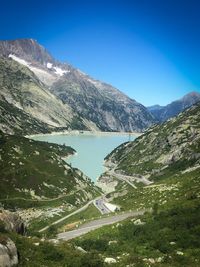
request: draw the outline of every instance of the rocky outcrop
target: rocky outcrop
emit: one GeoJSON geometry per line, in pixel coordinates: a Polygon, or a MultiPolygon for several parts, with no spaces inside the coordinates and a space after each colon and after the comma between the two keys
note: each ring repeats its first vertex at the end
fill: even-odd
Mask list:
{"type": "Polygon", "coordinates": [[[8,211],[3,209],[0,209],[0,221],[2,221],[4,225],[6,231],[13,232],[15,232],[19,234],[24,235],[26,230],[26,228],[24,222],[17,213],[8,211]]]}
{"type": "Polygon", "coordinates": [[[6,238],[2,239],[1,237],[0,242],[0,266],[3,267],[7,267],[16,266],[18,263],[18,256],[17,249],[13,241],[9,238],[6,238]]]}
{"type": "MultiPolygon", "coordinates": [[[[15,266],[17,265],[19,260],[18,257],[17,249],[15,243],[4,233],[4,235],[0,234],[0,266],[3,267],[8,267],[15,266]]],[[[15,232],[19,234],[24,235],[25,233],[25,226],[23,221],[17,213],[12,212],[2,209],[0,209],[0,217],[1,229],[0,231],[5,232],[15,232]]]]}

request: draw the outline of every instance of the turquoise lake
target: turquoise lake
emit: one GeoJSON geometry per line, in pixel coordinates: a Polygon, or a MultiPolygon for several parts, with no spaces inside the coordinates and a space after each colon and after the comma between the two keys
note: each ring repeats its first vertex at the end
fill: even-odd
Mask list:
{"type": "Polygon", "coordinates": [[[94,181],[96,181],[99,176],[104,172],[104,168],[103,164],[105,156],[108,154],[115,148],[121,144],[130,140],[134,140],[136,136],[125,134],[111,134],[113,133],[105,134],[87,134],[82,134],[52,135],[36,136],[32,139],[36,140],[45,141],[60,144],[65,144],[74,148],[77,152],[77,154],[69,157],[65,160],[69,163],[71,163],[72,167],[76,167],[78,168],[94,181]]]}

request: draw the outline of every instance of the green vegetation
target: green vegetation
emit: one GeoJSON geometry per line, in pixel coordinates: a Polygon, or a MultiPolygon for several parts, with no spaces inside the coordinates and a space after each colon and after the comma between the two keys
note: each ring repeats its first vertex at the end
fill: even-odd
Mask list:
{"type": "MultiPolygon", "coordinates": [[[[18,267],[39,267],[37,266],[49,267],[104,267],[103,262],[101,258],[98,254],[94,252],[88,253],[84,253],[80,251],[71,245],[64,242],[57,245],[47,241],[42,241],[36,238],[29,238],[31,239],[14,234],[9,234],[5,237],[9,236],[15,243],[18,251],[19,258],[19,262],[18,267]]],[[[0,241],[4,236],[2,233],[0,236],[0,241]]]]}
{"type": "Polygon", "coordinates": [[[200,207],[198,201],[193,200],[189,200],[180,205],[167,210],[158,212],[156,206],[153,214],[147,214],[137,219],[132,219],[113,226],[108,226],[94,231],[74,241],[74,243],[88,251],[94,251],[106,257],[112,257],[118,261],[114,266],[118,266],[122,267],[127,265],[139,267],[144,266],[159,266],[172,267],[185,266],[195,267],[200,265],[200,241],[198,236],[200,232],[199,224],[200,218],[200,207]]]}
{"type": "MultiPolygon", "coordinates": [[[[77,209],[82,207],[85,203],[81,203],[81,205],[79,205],[75,206],[76,199],[72,200],[65,203],[70,204],[75,207],[73,209],[69,211],[68,204],[66,207],[63,205],[62,211],[58,215],[55,211],[55,214],[49,217],[48,218],[48,214],[53,211],[53,207],[51,206],[40,208],[43,210],[43,214],[37,218],[33,219],[29,222],[28,233],[32,235],[37,235],[38,230],[42,229],[43,227],[47,226],[65,216],[71,213],[77,209]],[[44,214],[47,214],[45,218],[44,214]]],[[[72,216],[56,225],[57,228],[60,228],[65,225],[69,223],[80,221],[80,222],[84,222],[84,220],[90,220],[90,219],[99,217],[100,215],[99,211],[91,204],[87,209],[77,214],[72,216]]],[[[55,209],[60,207],[61,206],[57,205],[56,204],[55,209]]],[[[97,197],[98,193],[97,191],[96,195],[97,197]]],[[[77,198],[77,195],[73,196],[77,198]]]]}
{"type": "MultiPolygon", "coordinates": [[[[115,196],[113,200],[115,204],[119,205],[122,210],[127,210],[131,209],[132,210],[148,208],[152,208],[156,202],[160,208],[164,209],[169,208],[175,204],[180,203],[184,201],[188,198],[192,197],[196,198],[199,194],[199,170],[195,170],[188,173],[176,175],[169,177],[164,180],[156,182],[149,186],[141,186],[136,189],[130,188],[126,194],[122,196],[115,196]]],[[[109,197],[113,197],[113,193],[109,193],[109,197]]],[[[125,191],[122,189],[117,192],[119,193],[125,191]]]]}

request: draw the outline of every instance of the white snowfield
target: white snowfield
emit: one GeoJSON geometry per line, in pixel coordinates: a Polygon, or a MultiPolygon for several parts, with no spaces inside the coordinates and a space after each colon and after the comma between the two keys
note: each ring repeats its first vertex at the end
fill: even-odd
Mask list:
{"type": "MultiPolygon", "coordinates": [[[[30,63],[23,59],[16,56],[17,55],[11,54],[7,57],[11,58],[21,64],[28,67],[31,70],[37,74],[39,73],[40,75],[42,72],[43,76],[44,74],[46,75],[50,75],[49,73],[44,70],[42,70],[42,69],[31,66],[31,63],[30,63]]],[[[56,66],[53,66],[53,64],[48,62],[46,65],[47,69],[52,69],[52,68],[54,69],[54,73],[58,76],[62,76],[66,73],[68,73],[71,71],[69,70],[64,70],[56,66]]]]}
{"type": "Polygon", "coordinates": [[[29,66],[29,63],[23,59],[20,58],[12,54],[11,54],[7,57],[11,58],[21,64],[27,66],[29,66]]]}
{"type": "Polygon", "coordinates": [[[55,74],[62,76],[64,76],[62,75],[71,71],[68,70],[62,70],[61,68],[57,67],[53,67],[55,71],[55,74]]]}
{"type": "Polygon", "coordinates": [[[52,68],[53,64],[48,62],[47,64],[47,68],[50,69],[52,68]]]}

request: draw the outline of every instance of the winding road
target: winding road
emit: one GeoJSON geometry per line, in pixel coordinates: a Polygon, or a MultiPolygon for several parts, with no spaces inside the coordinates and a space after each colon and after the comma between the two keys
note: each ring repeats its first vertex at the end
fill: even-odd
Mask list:
{"type": "MultiPolygon", "coordinates": [[[[132,182],[134,181],[141,182],[146,185],[149,185],[153,183],[154,182],[150,181],[144,177],[140,177],[140,178],[138,177],[125,175],[118,173],[115,172],[116,165],[112,163],[112,164],[110,167],[108,164],[107,168],[109,169],[106,173],[122,181],[124,181],[134,188],[137,189],[137,188],[132,182]]],[[[110,162],[109,164],[111,164],[110,162]]]]}

